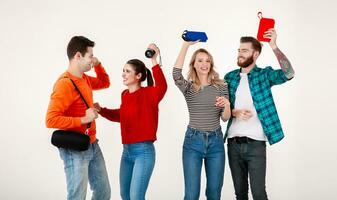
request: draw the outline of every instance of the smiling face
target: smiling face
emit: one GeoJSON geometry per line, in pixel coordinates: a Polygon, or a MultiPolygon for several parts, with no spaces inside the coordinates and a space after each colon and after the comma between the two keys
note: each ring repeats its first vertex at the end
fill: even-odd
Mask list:
{"type": "Polygon", "coordinates": [[[123,84],[127,86],[133,85],[136,84],[140,84],[141,74],[141,73],[136,74],[136,71],[135,71],[133,66],[129,64],[125,64],[125,66],[123,68],[122,79],[123,77],[123,84]]]}
{"type": "Polygon", "coordinates": [[[195,69],[198,76],[201,75],[208,75],[209,71],[210,73],[211,65],[211,59],[209,55],[207,53],[203,52],[200,52],[196,54],[196,56],[195,61],[193,66],[195,69]]]}
{"type": "MultiPolygon", "coordinates": [[[[201,83],[200,80],[201,77],[204,81],[205,76],[208,82],[211,82],[214,77],[215,73],[214,68],[214,63],[212,55],[205,49],[202,48],[197,50],[193,53],[191,60],[189,64],[189,70],[188,74],[187,79],[191,81],[198,87],[199,87],[201,83]]],[[[199,88],[194,88],[197,89],[199,88]]]]}
{"type": "Polygon", "coordinates": [[[256,61],[258,54],[258,52],[254,50],[251,43],[241,43],[239,48],[238,51],[237,63],[239,67],[246,68],[252,65],[256,61]]]}
{"type": "Polygon", "coordinates": [[[84,55],[83,57],[80,52],[78,52],[79,56],[78,62],[80,67],[83,72],[87,72],[88,71],[92,68],[93,60],[92,61],[93,57],[93,48],[88,46],[87,51],[84,55]]]}
{"type": "Polygon", "coordinates": [[[69,42],[67,48],[67,55],[69,60],[72,64],[73,65],[77,67],[80,72],[85,72],[90,70],[92,66],[93,62],[93,48],[95,45],[95,43],[87,38],[83,36],[74,36],[69,42]]]}

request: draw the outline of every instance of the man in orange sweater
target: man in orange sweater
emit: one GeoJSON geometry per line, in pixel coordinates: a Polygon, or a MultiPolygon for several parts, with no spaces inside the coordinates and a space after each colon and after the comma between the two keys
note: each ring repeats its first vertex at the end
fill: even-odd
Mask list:
{"type": "Polygon", "coordinates": [[[70,41],[67,48],[67,53],[69,60],[68,70],[61,75],[55,84],[52,92],[46,117],[46,126],[49,128],[55,128],[65,130],[70,130],[85,133],[88,123],[91,123],[88,133],[90,140],[90,145],[88,150],[84,151],[77,151],[63,148],[59,148],[60,156],[64,163],[67,185],[67,200],[84,199],[86,197],[88,180],[93,191],[93,195],[92,199],[99,199],[101,200],[110,199],[111,191],[103,156],[96,138],[96,131],[95,120],[98,116],[97,112],[93,107],[93,96],[92,91],[109,87],[110,81],[108,75],[97,58],[93,56],[93,52],[94,42],[82,36],[74,36],[70,41]],[[97,76],[93,77],[89,76],[83,73],[90,70],[93,66],[97,76]],[[87,108],[79,93],[76,90],[71,80],[75,83],[90,108],[87,108]]]}

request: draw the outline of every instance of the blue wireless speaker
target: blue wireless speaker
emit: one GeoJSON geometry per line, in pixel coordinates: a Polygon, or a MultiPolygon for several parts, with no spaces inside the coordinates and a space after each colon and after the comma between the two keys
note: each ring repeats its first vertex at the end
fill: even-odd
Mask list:
{"type": "Polygon", "coordinates": [[[200,40],[200,42],[206,42],[208,38],[205,32],[201,32],[191,31],[185,30],[182,35],[183,40],[188,41],[195,41],[200,40]]]}

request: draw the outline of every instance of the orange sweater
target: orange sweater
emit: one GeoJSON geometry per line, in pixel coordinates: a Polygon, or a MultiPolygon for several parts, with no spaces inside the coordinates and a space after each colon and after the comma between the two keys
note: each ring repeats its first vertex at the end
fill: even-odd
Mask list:
{"type": "MultiPolygon", "coordinates": [[[[93,77],[83,74],[82,78],[76,77],[70,74],[68,71],[62,74],[55,84],[51,95],[49,104],[46,116],[46,126],[49,128],[53,128],[65,130],[71,130],[80,132],[84,133],[86,129],[86,124],[81,124],[80,118],[85,116],[85,112],[87,108],[85,104],[77,91],[71,81],[67,78],[62,77],[68,77],[72,79],[82,94],[89,106],[93,108],[93,97],[92,90],[96,90],[106,88],[108,88],[110,84],[109,76],[105,71],[101,64],[94,67],[97,77],[93,77]]],[[[93,143],[96,139],[96,132],[95,121],[93,121],[89,130],[90,142],[93,143]]]]}

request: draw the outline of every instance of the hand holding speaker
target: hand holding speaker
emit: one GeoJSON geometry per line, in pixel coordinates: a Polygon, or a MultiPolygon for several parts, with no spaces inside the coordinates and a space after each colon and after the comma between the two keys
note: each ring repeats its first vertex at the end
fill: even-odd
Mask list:
{"type": "Polygon", "coordinates": [[[195,41],[206,42],[208,38],[205,32],[201,32],[191,31],[185,30],[182,35],[183,40],[184,40],[188,42],[195,41]]]}
{"type": "Polygon", "coordinates": [[[265,37],[265,33],[269,30],[274,28],[275,22],[275,20],[270,18],[263,18],[262,16],[262,12],[260,12],[259,11],[258,16],[260,19],[258,31],[257,35],[257,39],[260,41],[266,42],[270,42],[271,38],[269,37],[265,37]]]}

